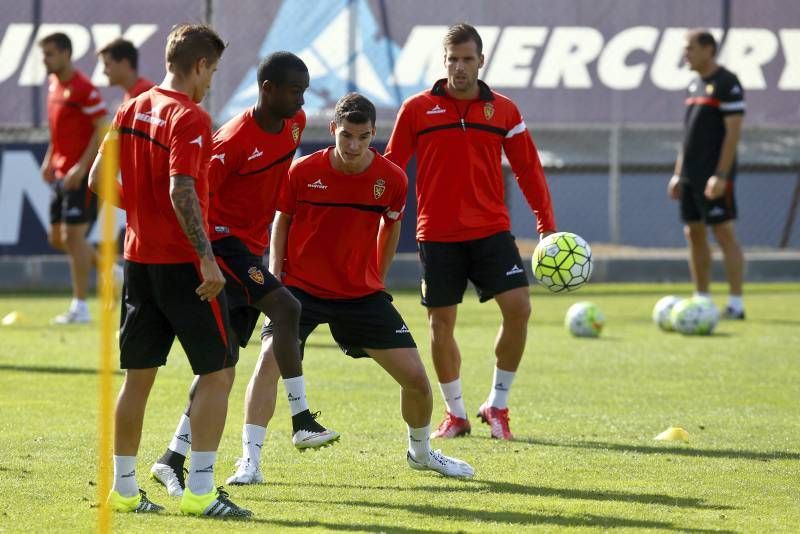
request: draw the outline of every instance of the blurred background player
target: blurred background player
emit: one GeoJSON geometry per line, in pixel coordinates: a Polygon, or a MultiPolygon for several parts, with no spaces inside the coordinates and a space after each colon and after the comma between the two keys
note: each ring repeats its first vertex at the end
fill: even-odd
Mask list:
{"type": "Polygon", "coordinates": [[[104,66],[103,72],[109,80],[109,85],[121,87],[124,91],[123,102],[131,99],[148,90],[155,85],[152,81],[138,75],[138,51],[131,41],[119,38],[112,41],[97,52],[104,66]]]}
{"type": "MultiPolygon", "coordinates": [[[[405,206],[407,178],[404,172],[369,147],[375,133],[375,109],[369,99],[353,92],[338,101],[330,130],[336,145],[296,160],[289,171],[289,181],[282,191],[273,225],[270,252],[270,270],[277,278],[282,272],[285,285],[301,303],[299,337],[302,351],[309,335],[318,325],[327,323],[334,339],[345,354],[355,358],[371,357],[401,385],[401,411],[408,428],[407,461],[412,469],[436,471],[446,476],[471,477],[475,471],[467,463],[430,449],[430,423],[432,396],[426,373],[410,332],[385,289],[383,281],[394,256],[400,233],[400,221],[405,206]]],[[[276,399],[278,371],[274,355],[274,324],[268,323],[262,330],[262,351],[247,405],[261,404],[264,416],[271,417],[276,399]]]]}
{"type": "Polygon", "coordinates": [[[742,295],[744,261],[743,252],[736,236],[734,222],[737,216],[734,188],[736,172],[736,152],[745,110],[744,91],[736,75],[716,63],[717,43],[712,34],[703,28],[689,32],[685,49],[685,58],[690,68],[699,75],[690,83],[687,94],[683,146],[677,157],[674,174],[668,185],[668,196],[680,202],[680,210],[689,250],[689,264],[696,295],[709,297],[712,262],[706,227],[710,226],[723,254],[726,275],[729,286],[729,300],[723,316],[732,319],[745,319],[745,314],[742,295]]]}
{"type": "MultiPolygon", "coordinates": [[[[210,237],[215,255],[226,279],[225,288],[233,333],[232,346],[246,347],[261,312],[270,318],[274,326],[274,351],[289,398],[293,424],[293,441],[298,448],[318,447],[338,438],[338,433],[326,429],[316,422],[307,406],[300,350],[297,342],[300,304],[262,264],[269,240],[269,226],[274,216],[278,195],[283,185],[306,123],[303,95],[309,84],[308,69],[301,59],[289,52],[277,52],[262,60],[257,72],[259,99],[255,106],[234,117],[215,133],[209,172],[210,199],[209,212],[210,237]]],[[[163,484],[171,495],[181,495],[184,487],[183,467],[191,442],[190,401],[167,450],[151,470],[153,476],[163,484]]],[[[227,483],[248,483],[261,474],[257,468],[266,430],[267,417],[258,410],[246,411],[242,435],[243,451],[236,475],[228,479],[227,483]]],[[[251,379],[247,396],[251,396],[255,383],[251,379]]]]}
{"type": "Polygon", "coordinates": [[[98,133],[106,113],[106,107],[99,92],[85,75],[76,69],[72,62],[72,42],[64,33],[53,33],[39,41],[48,75],[47,111],[51,139],[41,167],[42,176],[52,187],[48,240],[54,248],[66,252],[69,258],[73,297],[68,310],[52,319],[53,324],[85,323],[90,321],[87,299],[90,271],[96,260],[96,251],[85,238],[97,212],[97,198],[87,185],[89,167],[97,154],[98,133]]]}
{"type": "MultiPolygon", "coordinates": [[[[183,24],[173,28],[168,37],[165,55],[167,72],[161,85],[123,104],[116,114],[111,135],[118,136],[121,174],[120,205],[126,210],[125,259],[125,278],[120,335],[120,366],[128,371],[117,401],[115,418],[114,485],[108,501],[113,509],[125,512],[157,512],[163,508],[149,501],[136,482],[136,462],[146,403],[159,366],[164,365],[177,335],[196,376],[200,374],[193,401],[191,420],[193,439],[189,478],[179,506],[183,513],[202,516],[251,516],[250,511],[238,507],[214,483],[214,466],[225,421],[233,373],[225,369],[235,365],[238,354],[231,350],[226,298],[222,290],[226,281],[215,259],[206,229],[208,194],[207,172],[212,140],[210,116],[197,105],[206,93],[226,44],[208,26],[183,24]]],[[[98,187],[103,154],[92,168],[91,187],[98,187]]]]}
{"type": "Polygon", "coordinates": [[[496,366],[488,399],[479,407],[478,416],[490,426],[492,438],[511,439],[507,399],[525,347],[528,320],[531,310],[527,280],[519,252],[510,230],[510,220],[504,200],[504,185],[501,156],[504,150],[524,196],[537,217],[537,230],[543,237],[556,229],[549,191],[535,145],[517,108],[508,98],[491,90],[477,75],[484,62],[481,39],[475,28],[467,24],[456,24],[448,29],[444,39],[444,61],[448,78],[436,81],[432,88],[406,100],[400,110],[386,150],[386,157],[404,169],[415,152],[417,157],[417,239],[422,266],[421,301],[428,311],[433,361],[447,407],[445,418],[434,433],[434,437],[448,438],[469,434],[471,429],[462,395],[460,376],[461,357],[454,335],[458,308],[469,279],[476,288],[481,303],[494,298],[502,313],[502,324],[495,343],[496,366]]]}

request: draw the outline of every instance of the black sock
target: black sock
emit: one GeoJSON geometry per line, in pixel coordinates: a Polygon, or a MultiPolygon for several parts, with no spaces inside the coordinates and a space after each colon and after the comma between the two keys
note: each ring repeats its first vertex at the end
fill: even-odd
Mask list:
{"type": "Polygon", "coordinates": [[[315,432],[321,432],[325,430],[325,428],[315,421],[316,414],[313,414],[307,409],[293,416],[292,415],[293,434],[300,430],[305,430],[315,432]]]}
{"type": "Polygon", "coordinates": [[[159,463],[171,466],[177,473],[182,473],[184,465],[187,457],[172,450],[168,448],[165,453],[159,458],[158,463],[159,463]]]}

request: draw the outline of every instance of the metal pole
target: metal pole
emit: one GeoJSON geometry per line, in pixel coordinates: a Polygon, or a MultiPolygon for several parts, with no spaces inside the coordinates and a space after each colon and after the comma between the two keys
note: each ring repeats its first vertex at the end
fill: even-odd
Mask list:
{"type": "Polygon", "coordinates": [[[619,244],[621,240],[620,213],[620,184],[621,178],[620,159],[620,133],[621,127],[619,123],[613,124],[609,133],[609,185],[608,200],[610,237],[613,244],[619,244]]]}
{"type": "Polygon", "coordinates": [[[347,84],[348,92],[355,92],[357,88],[356,45],[356,34],[358,30],[358,5],[357,0],[348,0],[348,12],[349,16],[348,33],[348,79],[347,84]]]}
{"type": "MultiPolygon", "coordinates": [[[[32,127],[39,127],[42,119],[41,98],[41,85],[33,85],[31,89],[32,105],[32,127]]],[[[34,36],[41,23],[41,0],[33,0],[32,7],[32,20],[34,28],[34,36]]],[[[33,42],[31,46],[36,47],[37,43],[33,42]]]]}
{"type": "Polygon", "coordinates": [[[731,4],[730,0],[722,0],[721,11],[721,23],[723,33],[719,45],[720,50],[727,39],[727,35],[730,28],[731,18],[731,4]]]}

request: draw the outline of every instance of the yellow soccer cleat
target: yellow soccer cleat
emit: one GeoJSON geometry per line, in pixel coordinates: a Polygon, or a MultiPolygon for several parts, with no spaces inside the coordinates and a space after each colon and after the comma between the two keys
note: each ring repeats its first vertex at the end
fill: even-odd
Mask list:
{"type": "Polygon", "coordinates": [[[164,507],[154,503],[147,498],[146,493],[140,489],[137,495],[130,497],[123,497],[116,491],[111,492],[108,499],[108,503],[112,510],[125,513],[131,512],[134,513],[156,513],[164,510],[164,507]]]}
{"type": "Polygon", "coordinates": [[[240,507],[231,501],[228,494],[220,487],[204,495],[196,495],[192,493],[188,486],[184,490],[180,505],[180,509],[181,513],[189,515],[223,518],[248,518],[252,516],[252,511],[240,507]]]}

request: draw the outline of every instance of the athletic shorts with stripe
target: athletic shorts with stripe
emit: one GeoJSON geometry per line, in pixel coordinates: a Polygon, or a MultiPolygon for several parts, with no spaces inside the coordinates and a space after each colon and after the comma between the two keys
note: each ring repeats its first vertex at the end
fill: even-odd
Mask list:
{"type": "Polygon", "coordinates": [[[65,190],[63,186],[63,179],[58,179],[51,183],[50,220],[51,224],[63,223],[72,224],[93,223],[96,219],[98,206],[97,196],[88,187],[88,175],[80,182],[80,186],[74,190],[65,190]]]}
{"type": "Polygon", "coordinates": [[[697,180],[681,183],[680,211],[682,220],[687,223],[703,222],[708,225],[720,224],[737,218],[737,210],[734,189],[735,180],[729,179],[726,184],[726,190],[722,196],[713,200],[707,199],[704,194],[705,186],[704,182],[697,180]]]}
{"type": "Polygon", "coordinates": [[[121,369],[144,369],[164,366],[175,338],[179,340],[195,374],[199,375],[211,373],[235,365],[238,358],[238,351],[232,351],[228,341],[230,337],[227,301],[224,290],[212,301],[202,301],[194,291],[202,283],[198,264],[190,263],[168,264],[143,264],[126,260],[124,267],[124,280],[121,311],[120,342],[121,369]]]}
{"type": "MultiPolygon", "coordinates": [[[[392,303],[392,297],[388,293],[381,291],[359,298],[342,300],[322,299],[309,294],[295,287],[287,286],[289,290],[300,302],[302,307],[299,328],[299,333],[302,353],[308,337],[318,325],[327,323],[333,338],[344,353],[354,358],[369,357],[364,349],[417,348],[414,340],[403,319],[392,303]]],[[[262,340],[272,335],[273,328],[271,323],[265,322],[261,332],[262,340]]]]}
{"type": "Polygon", "coordinates": [[[509,290],[529,285],[520,254],[513,236],[510,232],[505,231],[479,239],[457,242],[438,242],[422,241],[418,243],[419,255],[423,269],[420,291],[422,305],[429,307],[440,307],[461,304],[468,280],[472,282],[481,302],[486,302],[496,295],[509,290]]]}
{"type": "Polygon", "coordinates": [[[232,235],[213,241],[212,248],[218,263],[226,279],[225,291],[227,299],[231,326],[239,344],[242,348],[246,347],[257,324],[261,311],[252,305],[283,285],[264,267],[262,257],[253,254],[242,241],[232,235]]]}

